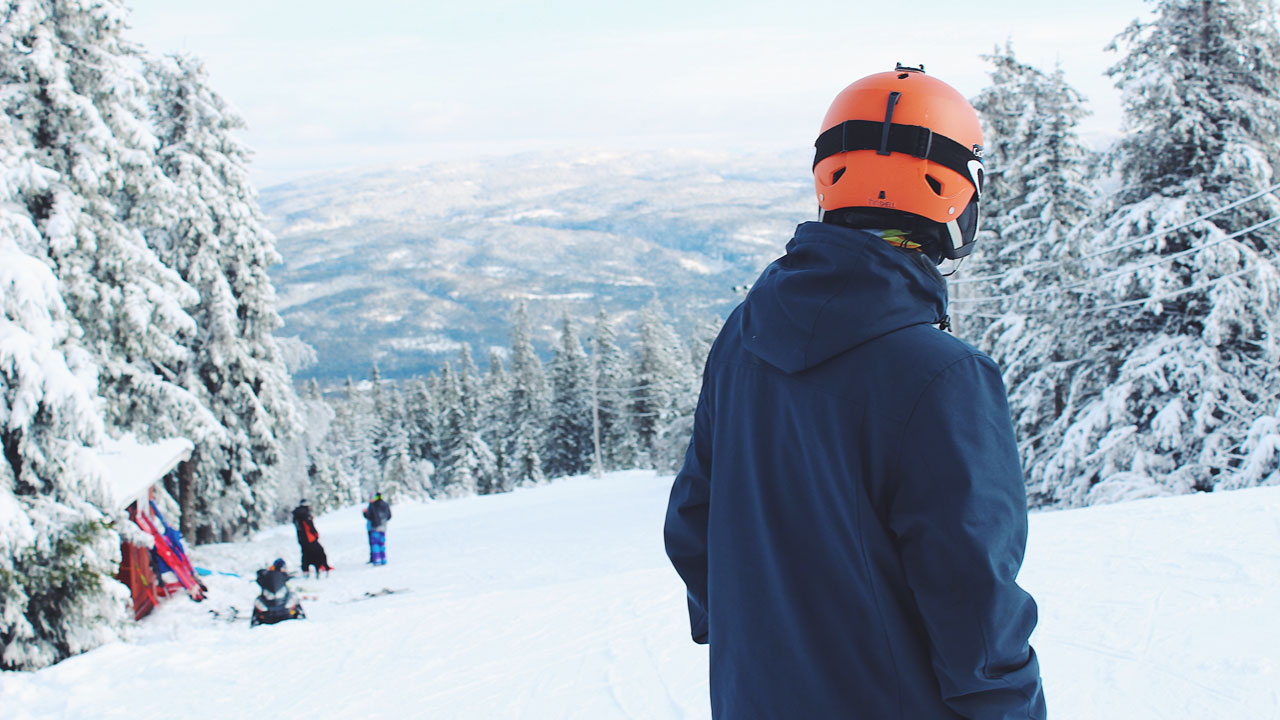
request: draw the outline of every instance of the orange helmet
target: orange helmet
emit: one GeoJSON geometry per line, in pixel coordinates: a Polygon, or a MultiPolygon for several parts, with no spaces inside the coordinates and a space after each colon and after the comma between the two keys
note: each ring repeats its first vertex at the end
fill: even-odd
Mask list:
{"type": "Polygon", "coordinates": [[[813,170],[817,197],[823,214],[850,209],[868,209],[875,215],[906,213],[932,221],[940,241],[936,243],[940,256],[954,259],[968,255],[977,232],[978,202],[983,182],[982,133],[977,113],[965,98],[946,83],[926,75],[923,69],[898,66],[895,71],[872,74],[849,85],[836,97],[826,115],[817,142],[813,170]]]}

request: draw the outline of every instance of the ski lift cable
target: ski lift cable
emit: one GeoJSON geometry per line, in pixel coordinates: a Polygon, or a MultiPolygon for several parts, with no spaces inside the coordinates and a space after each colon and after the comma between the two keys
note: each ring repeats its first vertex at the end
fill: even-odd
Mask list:
{"type": "Polygon", "coordinates": [[[950,304],[980,303],[1041,295],[1093,285],[1101,280],[1156,266],[1163,263],[1185,257],[1280,222],[1280,216],[1275,216],[1244,229],[1189,249],[1168,255],[1162,256],[1143,264],[1119,268],[1094,277],[1068,284],[1026,290],[1009,294],[968,298],[961,297],[950,301],[950,304]]]}
{"type": "Polygon", "coordinates": [[[1120,302],[1087,310],[1084,312],[1091,314],[1143,304],[1153,301],[1160,301],[1192,292],[1203,290],[1217,285],[1240,276],[1257,272],[1261,268],[1255,267],[1241,270],[1198,284],[1166,293],[1120,302]]]}
{"type": "Polygon", "coordinates": [[[1061,289],[1072,289],[1089,285],[1101,280],[1139,270],[1150,268],[1171,260],[1175,260],[1198,252],[1271,225],[1280,222],[1280,216],[1276,216],[1234,233],[1189,249],[1158,258],[1143,264],[1112,270],[1090,279],[1079,281],[1058,288],[1061,289]]]}
{"type": "MultiPolygon", "coordinates": [[[[1072,260],[1082,260],[1091,259],[1140,244],[1148,240],[1183,229],[1189,226],[1233,209],[1264,196],[1280,190],[1280,182],[1269,188],[1205,213],[1178,225],[1150,233],[1107,248],[1101,249],[1072,260]]],[[[954,285],[977,284],[1005,278],[1016,270],[1027,271],[1062,265],[1066,261],[1058,260],[1047,260],[993,274],[957,279],[950,282],[954,285]]]]}

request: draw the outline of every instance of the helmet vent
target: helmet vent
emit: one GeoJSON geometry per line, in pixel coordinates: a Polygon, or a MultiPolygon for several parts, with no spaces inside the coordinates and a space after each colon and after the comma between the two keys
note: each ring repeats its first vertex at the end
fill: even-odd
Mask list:
{"type": "Polygon", "coordinates": [[[906,73],[902,73],[897,76],[899,80],[900,79],[906,79],[910,76],[906,73]]]}
{"type": "Polygon", "coordinates": [[[942,196],[942,186],[941,182],[931,175],[926,175],[925,178],[926,181],[934,192],[934,193],[940,197],[942,196]]]}
{"type": "Polygon", "coordinates": [[[834,172],[831,180],[831,184],[834,184],[839,181],[845,172],[847,168],[843,167],[834,172]]]}

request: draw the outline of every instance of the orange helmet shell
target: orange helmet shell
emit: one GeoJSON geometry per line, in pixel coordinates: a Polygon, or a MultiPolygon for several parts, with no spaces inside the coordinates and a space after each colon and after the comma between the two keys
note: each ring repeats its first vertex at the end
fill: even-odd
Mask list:
{"type": "MultiPolygon", "coordinates": [[[[815,189],[823,211],[854,207],[865,207],[897,210],[919,215],[944,224],[959,217],[980,189],[981,170],[970,168],[969,177],[939,163],[903,152],[879,153],[875,148],[836,153],[820,160],[814,167],[815,189]]],[[[885,123],[891,93],[900,93],[892,112],[892,125],[920,126],[972,150],[979,159],[983,140],[978,115],[968,101],[952,87],[918,70],[901,70],[868,75],[845,88],[834,100],[823,121],[820,134],[851,120],[885,123]]]]}

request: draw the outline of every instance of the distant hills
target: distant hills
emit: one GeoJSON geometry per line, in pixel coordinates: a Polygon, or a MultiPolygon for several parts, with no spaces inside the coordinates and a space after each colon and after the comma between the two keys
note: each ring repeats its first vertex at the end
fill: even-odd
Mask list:
{"type": "Polygon", "coordinates": [[[539,350],[548,355],[563,312],[589,323],[600,306],[619,319],[654,300],[665,307],[676,326],[712,315],[724,316],[741,298],[741,288],[782,251],[796,224],[816,216],[807,153],[743,156],[668,152],[559,156],[532,154],[466,163],[443,163],[416,168],[320,176],[266,189],[260,199],[284,260],[272,273],[285,326],[281,334],[299,337],[317,349],[318,363],[300,372],[299,378],[316,377],[323,385],[366,376],[374,360],[386,378],[431,372],[469,343],[482,369],[489,347],[507,348],[511,307],[527,300],[539,350]]]}

